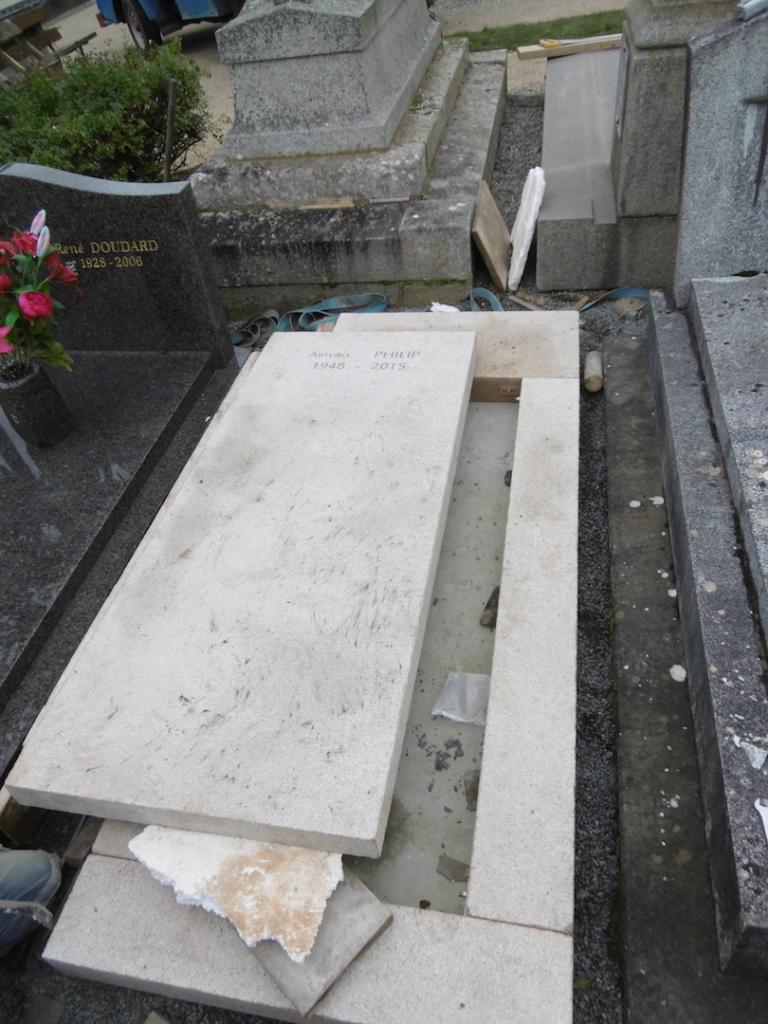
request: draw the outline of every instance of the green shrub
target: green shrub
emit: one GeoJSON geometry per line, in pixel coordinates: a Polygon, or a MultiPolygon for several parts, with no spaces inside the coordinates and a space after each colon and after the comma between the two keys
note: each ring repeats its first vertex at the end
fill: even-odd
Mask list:
{"type": "Polygon", "coordinates": [[[213,129],[205,100],[199,67],[182,53],[178,41],[152,50],[148,60],[133,49],[116,55],[81,56],[67,62],[63,69],[56,71],[32,70],[10,89],[0,90],[0,162],[24,161],[97,177],[135,181],[160,181],[163,175],[168,81],[173,76],[177,81],[177,93],[172,170],[177,173],[183,165],[187,152],[213,129]]]}

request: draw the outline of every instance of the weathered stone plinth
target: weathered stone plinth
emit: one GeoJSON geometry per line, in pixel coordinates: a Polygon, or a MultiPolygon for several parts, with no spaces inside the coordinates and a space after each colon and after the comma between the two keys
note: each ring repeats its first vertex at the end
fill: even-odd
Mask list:
{"type": "Polygon", "coordinates": [[[224,143],[224,150],[235,155],[278,156],[382,148],[388,145],[439,43],[439,26],[428,17],[426,6],[409,0],[288,0],[279,4],[272,0],[248,0],[239,16],[219,31],[217,37],[221,59],[232,69],[235,107],[235,123],[224,143]]]}
{"type": "Polygon", "coordinates": [[[218,283],[231,316],[246,315],[265,304],[282,308],[340,292],[383,290],[396,302],[462,298],[473,280],[471,224],[479,182],[491,174],[503,111],[506,67],[504,51],[471,60],[466,42],[439,44],[439,28],[426,14],[421,0],[356,0],[311,6],[294,0],[279,5],[260,0],[218,33],[221,59],[232,66],[235,89],[235,125],[221,148],[193,178],[193,187],[216,265],[218,283]]]}

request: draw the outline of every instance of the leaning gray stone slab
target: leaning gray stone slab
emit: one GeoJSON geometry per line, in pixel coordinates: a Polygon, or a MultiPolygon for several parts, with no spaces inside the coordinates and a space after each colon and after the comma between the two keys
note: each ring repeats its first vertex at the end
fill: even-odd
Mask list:
{"type": "Polygon", "coordinates": [[[768,167],[765,163],[765,141],[768,136],[768,73],[765,62],[768,51],[768,12],[747,21],[732,21],[690,42],[685,153],[680,199],[679,232],[674,282],[676,303],[681,307],[689,304],[691,279],[768,269],[768,167]]]}
{"type": "Polygon", "coordinates": [[[365,855],[380,853],[474,366],[474,335],[465,333],[380,335],[372,332],[342,343],[334,336],[278,334],[257,362],[247,364],[40,715],[8,780],[8,789],[22,802],[116,818],[365,855]]]}
{"type": "MultiPolygon", "coordinates": [[[[421,1024],[443,1024],[447,1021],[569,1024],[572,1018],[572,939],[558,933],[402,907],[392,907],[393,922],[366,952],[352,964],[318,1006],[315,1018],[323,1024],[404,1024],[413,1020],[416,1002],[421,1024]]],[[[137,862],[91,856],[79,875],[43,954],[46,960],[66,973],[280,1020],[297,1021],[300,1015],[227,923],[197,908],[177,906],[170,891],[159,890],[137,862]]]]}
{"type": "Polygon", "coordinates": [[[768,747],[768,699],[765,688],[764,653],[756,616],[747,590],[730,491],[721,454],[713,434],[704,386],[683,315],[666,312],[662,295],[654,296],[649,341],[651,383],[653,389],[686,659],[687,681],[695,728],[721,966],[736,973],[768,974],[768,893],[762,881],[768,873],[768,845],[754,800],[768,796],[768,766],[760,761],[768,747]]]}
{"type": "Polygon", "coordinates": [[[223,142],[226,152],[241,156],[286,156],[313,153],[329,153],[382,148],[389,145],[402,116],[412,100],[440,40],[439,25],[428,17],[426,6],[418,0],[355,0],[342,4],[332,0],[320,0],[310,5],[299,0],[276,4],[269,0],[248,0],[239,15],[216,34],[221,60],[232,69],[235,114],[233,127],[223,142]]]}
{"type": "Polygon", "coordinates": [[[768,322],[768,275],[748,279],[702,280],[692,282],[691,314],[717,432],[743,536],[764,633],[768,636],[768,350],[766,346],[766,326],[768,322]]]}
{"type": "Polygon", "coordinates": [[[84,294],[82,298],[68,297],[68,309],[59,317],[58,338],[78,350],[173,351],[207,350],[221,366],[231,360],[231,349],[209,259],[189,183],[141,184],[101,180],[19,162],[0,168],[0,208],[5,224],[25,228],[39,208],[46,208],[54,243],[59,245],[62,259],[75,265],[84,294]]]}

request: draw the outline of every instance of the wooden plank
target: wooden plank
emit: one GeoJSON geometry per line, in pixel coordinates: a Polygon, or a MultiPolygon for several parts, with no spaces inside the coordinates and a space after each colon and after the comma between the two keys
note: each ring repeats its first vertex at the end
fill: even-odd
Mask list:
{"type": "Polygon", "coordinates": [[[473,333],[361,333],[343,343],[333,335],[277,334],[256,361],[247,363],[135,554],[83,640],[30,734],[6,784],[17,800],[69,811],[372,856],[380,852],[431,593],[474,366],[473,333]]]}
{"type": "Polygon", "coordinates": [[[543,45],[539,44],[517,47],[517,57],[524,60],[533,59],[546,59],[579,53],[620,48],[621,44],[622,33],[590,37],[578,40],[570,40],[559,42],[555,45],[543,45]]]}
{"type": "Polygon", "coordinates": [[[502,291],[506,291],[507,283],[510,231],[487,183],[483,180],[480,184],[475,205],[472,227],[472,239],[476,244],[496,286],[502,291]]]}

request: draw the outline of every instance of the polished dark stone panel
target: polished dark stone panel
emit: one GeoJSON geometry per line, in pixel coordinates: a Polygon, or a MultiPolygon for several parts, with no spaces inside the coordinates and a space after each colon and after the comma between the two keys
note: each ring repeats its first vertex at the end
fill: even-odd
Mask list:
{"type": "Polygon", "coordinates": [[[101,180],[29,164],[11,164],[0,168],[0,232],[11,226],[25,228],[39,208],[46,208],[53,243],[62,247],[62,260],[75,264],[84,294],[80,299],[71,288],[59,287],[56,295],[68,308],[58,319],[57,338],[69,347],[82,350],[155,351],[205,350],[222,367],[232,358],[223,313],[218,298],[210,257],[188,181],[152,184],[101,180]]]}
{"type": "Polygon", "coordinates": [[[0,413],[0,507],[3,513],[0,546],[0,704],[5,702],[101,549],[179,426],[212,371],[208,352],[75,352],[73,373],[50,372],[78,423],[75,432],[53,449],[29,450],[0,413]]]}

